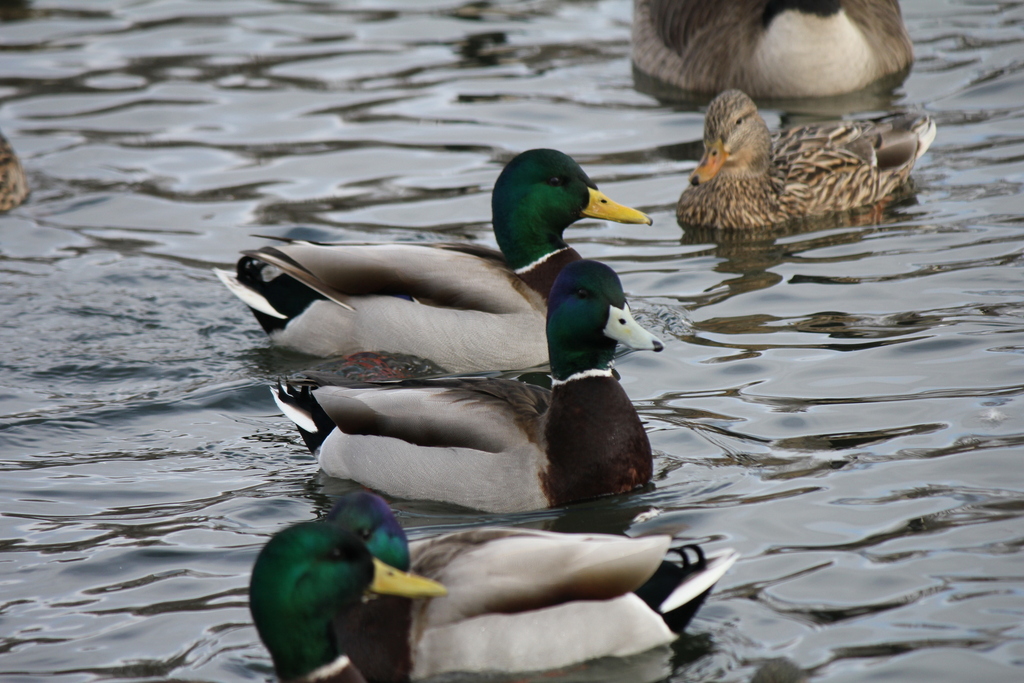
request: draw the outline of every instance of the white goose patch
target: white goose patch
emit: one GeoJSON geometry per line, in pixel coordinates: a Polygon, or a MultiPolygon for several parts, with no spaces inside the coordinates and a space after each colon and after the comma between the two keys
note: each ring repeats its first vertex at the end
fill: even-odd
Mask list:
{"type": "Polygon", "coordinates": [[[754,52],[753,62],[758,72],[754,80],[773,84],[773,89],[792,97],[836,94],[865,87],[877,77],[876,62],[873,52],[863,33],[849,18],[843,9],[827,18],[794,10],[786,10],[775,16],[754,52]]]}

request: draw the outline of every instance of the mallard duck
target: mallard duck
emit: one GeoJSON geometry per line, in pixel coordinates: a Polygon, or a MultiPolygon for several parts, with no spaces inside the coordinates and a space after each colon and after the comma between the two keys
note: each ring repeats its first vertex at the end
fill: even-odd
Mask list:
{"type": "Polygon", "coordinates": [[[913,47],[904,25],[897,0],[681,0],[634,0],[632,39],[632,59],[636,70],[675,88],[698,93],[715,93],[728,88],[739,88],[757,97],[772,98],[829,96],[859,90],[884,77],[907,71],[913,60],[913,47]]]}
{"type": "Polygon", "coordinates": [[[29,193],[28,183],[23,169],[17,156],[6,139],[0,134],[0,212],[7,211],[21,204],[29,193]]]}
{"type": "Polygon", "coordinates": [[[270,652],[279,678],[287,681],[328,683],[365,683],[363,676],[339,647],[331,632],[331,620],[349,605],[358,604],[365,592],[420,598],[445,595],[445,587],[433,581],[397,570],[372,556],[362,541],[339,525],[322,522],[307,522],[290,527],[276,534],[261,550],[254,565],[249,588],[250,608],[257,631],[270,652]]]}
{"type": "MultiPolygon", "coordinates": [[[[647,484],[652,474],[652,457],[648,438],[633,406],[611,371],[617,341],[635,349],[662,350],[663,344],[634,321],[615,272],[596,261],[578,260],[565,266],[550,291],[547,333],[553,388],[549,390],[512,380],[485,378],[462,378],[321,386],[312,390],[301,382],[275,388],[274,398],[287,416],[294,421],[325,474],[350,479],[393,496],[437,500],[495,512],[538,509],[602,495],[625,492],[647,484]]],[[[314,384],[323,379],[310,374],[314,384]]]]}
{"type": "Polygon", "coordinates": [[[847,121],[789,129],[772,137],[754,102],[745,93],[733,89],[719,94],[708,106],[704,129],[704,155],[690,177],[690,186],[683,191],[676,207],[679,224],[727,229],[757,228],[798,218],[848,210],[885,200],[904,186],[915,163],[935,138],[936,128],[931,116],[907,114],[876,121],[847,121]]]}
{"type": "Polygon", "coordinates": [[[561,239],[564,229],[584,216],[629,223],[652,224],[647,215],[609,200],[570,157],[556,150],[537,149],[518,154],[500,174],[492,194],[493,227],[501,252],[469,244],[428,244],[324,245],[296,242],[245,253],[234,273],[216,271],[228,288],[248,304],[273,341],[288,348],[318,356],[345,355],[367,351],[414,355],[431,361],[453,373],[525,368],[547,362],[544,332],[546,301],[552,282],[564,265],[581,257],[561,239]]]}
{"type": "Polygon", "coordinates": [[[524,529],[490,527],[452,533],[410,543],[385,501],[368,492],[356,492],[339,500],[327,520],[364,539],[371,553],[388,564],[443,583],[448,592],[446,597],[413,601],[401,598],[385,598],[347,606],[335,617],[335,634],[342,648],[369,679],[382,682],[403,681],[456,672],[512,672],[563,667],[597,657],[633,655],[673,641],[682,632],[713,587],[739,557],[731,548],[706,556],[697,545],[673,549],[683,558],[682,566],[666,560],[673,539],[666,535],[632,538],[601,534],[566,534],[524,529]]]}

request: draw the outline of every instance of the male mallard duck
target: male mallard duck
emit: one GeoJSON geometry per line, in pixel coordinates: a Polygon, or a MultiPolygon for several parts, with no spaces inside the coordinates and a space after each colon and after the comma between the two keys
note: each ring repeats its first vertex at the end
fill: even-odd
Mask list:
{"type": "Polygon", "coordinates": [[[531,367],[547,361],[544,331],[546,301],[552,282],[564,265],[581,257],[561,239],[564,229],[584,216],[630,223],[652,223],[645,214],[608,200],[571,157],[554,150],[537,149],[518,154],[502,171],[492,193],[493,227],[501,252],[469,244],[316,245],[300,241],[247,253],[238,263],[237,274],[216,271],[227,287],[249,305],[274,342],[299,351],[320,356],[343,355],[366,351],[406,354],[427,359],[454,373],[531,367]]]}
{"type": "Polygon", "coordinates": [[[17,156],[6,139],[0,134],[0,212],[7,211],[21,204],[29,193],[28,183],[23,169],[17,156]]]}
{"type": "Polygon", "coordinates": [[[913,61],[912,46],[896,0],[683,0],[633,0],[632,57],[635,69],[664,83],[689,92],[714,93],[729,88],[739,88],[755,96],[767,98],[830,96],[862,89],[878,79],[905,71],[913,61]]]}
{"type": "Polygon", "coordinates": [[[297,524],[276,534],[261,551],[253,568],[249,590],[250,608],[256,628],[272,656],[277,674],[281,680],[301,682],[366,683],[364,678],[331,636],[331,620],[350,604],[358,604],[365,591],[416,598],[446,595],[444,587],[433,581],[399,571],[374,558],[361,540],[338,525],[321,522],[297,524]]]}
{"type": "Polygon", "coordinates": [[[633,538],[600,534],[566,534],[514,528],[483,528],[447,534],[410,544],[387,504],[372,493],[358,492],[341,498],[327,519],[365,540],[370,553],[386,563],[445,584],[447,597],[413,601],[398,597],[347,605],[335,618],[335,633],[342,648],[367,677],[376,681],[403,681],[456,672],[511,672],[557,668],[604,656],[628,656],[671,642],[681,633],[715,584],[739,556],[729,549],[707,556],[696,545],[675,549],[683,559],[682,567],[665,559],[673,539],[666,535],[633,538]]]}
{"type": "Polygon", "coordinates": [[[393,496],[446,501],[477,509],[501,512],[537,509],[602,495],[625,492],[646,484],[652,475],[652,457],[648,438],[631,402],[610,370],[617,341],[635,349],[662,350],[662,343],[634,322],[617,276],[609,267],[594,261],[582,260],[567,264],[550,291],[547,333],[553,383],[551,390],[507,379],[463,378],[322,386],[311,391],[300,383],[274,389],[275,398],[284,413],[298,425],[305,441],[327,475],[354,480],[393,496]]]}
{"type": "Polygon", "coordinates": [[[928,115],[899,115],[883,121],[848,121],[794,128],[771,136],[752,99],[736,89],[721,93],[709,105],[704,123],[704,155],[690,177],[691,186],[684,190],[677,204],[677,218],[680,224],[728,229],[757,228],[801,217],[848,210],[881,201],[899,190],[908,180],[913,165],[934,140],[936,127],[928,115]]]}

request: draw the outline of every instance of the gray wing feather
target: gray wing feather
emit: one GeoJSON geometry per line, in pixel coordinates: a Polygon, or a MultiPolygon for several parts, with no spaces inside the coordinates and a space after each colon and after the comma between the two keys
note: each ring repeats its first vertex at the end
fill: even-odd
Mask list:
{"type": "Polygon", "coordinates": [[[330,299],[313,303],[284,329],[271,333],[275,343],[319,356],[344,355],[364,351],[408,354],[430,359],[450,372],[527,368],[547,361],[545,329],[546,305],[542,298],[530,289],[496,257],[487,257],[487,249],[404,244],[327,246],[298,242],[266,248],[248,254],[274,265],[330,299]],[[411,295],[413,301],[395,295],[411,295]]]}
{"type": "Polygon", "coordinates": [[[575,600],[606,600],[633,591],[653,575],[664,558],[672,539],[665,535],[637,538],[600,534],[562,534],[535,530],[481,529],[447,535],[413,544],[413,571],[441,582],[450,588],[447,599],[431,601],[425,616],[426,627],[433,627],[488,613],[511,613],[544,608],[575,600]]]}
{"type": "Polygon", "coordinates": [[[526,660],[539,668],[553,668],[601,656],[629,656],[672,641],[675,637],[658,615],[630,592],[649,578],[662,561],[671,541],[667,535],[634,539],[619,536],[550,533],[542,531],[492,528],[457,533],[412,544],[413,571],[443,581],[450,591],[446,598],[418,602],[414,615],[414,677],[427,676],[449,671],[518,670],[526,660]]]}
{"type": "Polygon", "coordinates": [[[378,386],[323,387],[314,391],[315,398],[334,421],[354,432],[333,431],[320,447],[319,464],[328,475],[351,479],[394,496],[445,501],[478,509],[500,512],[540,509],[549,505],[540,483],[540,475],[546,468],[546,455],[540,429],[540,416],[547,404],[544,390],[505,380],[460,380],[432,387],[397,384],[389,388],[378,386]]]}
{"type": "Polygon", "coordinates": [[[521,309],[527,288],[504,264],[498,253],[478,247],[474,250],[457,249],[450,245],[382,244],[360,245],[321,245],[295,241],[286,245],[266,247],[246,254],[273,264],[329,298],[347,303],[350,296],[372,294],[407,295],[429,305],[475,310],[498,314],[515,312],[521,309]],[[493,257],[483,258],[489,251],[493,257]]]}

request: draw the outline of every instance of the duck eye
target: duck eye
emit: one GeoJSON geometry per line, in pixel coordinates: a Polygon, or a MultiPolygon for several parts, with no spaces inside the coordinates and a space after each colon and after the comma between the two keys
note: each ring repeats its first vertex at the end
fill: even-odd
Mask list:
{"type": "Polygon", "coordinates": [[[547,180],[547,184],[553,187],[559,187],[565,184],[565,179],[557,176],[553,176],[547,180]]]}
{"type": "Polygon", "coordinates": [[[744,119],[741,117],[736,120],[736,125],[739,126],[743,124],[744,119]]]}
{"type": "Polygon", "coordinates": [[[358,534],[361,539],[365,541],[369,539],[371,535],[371,531],[367,528],[362,528],[364,529],[360,529],[358,534]]]}
{"type": "Polygon", "coordinates": [[[619,324],[622,325],[626,325],[627,323],[626,319],[624,318],[619,318],[619,324]]]}
{"type": "Polygon", "coordinates": [[[582,288],[579,288],[576,293],[577,297],[581,299],[585,299],[588,298],[589,293],[586,289],[582,288]]]}

